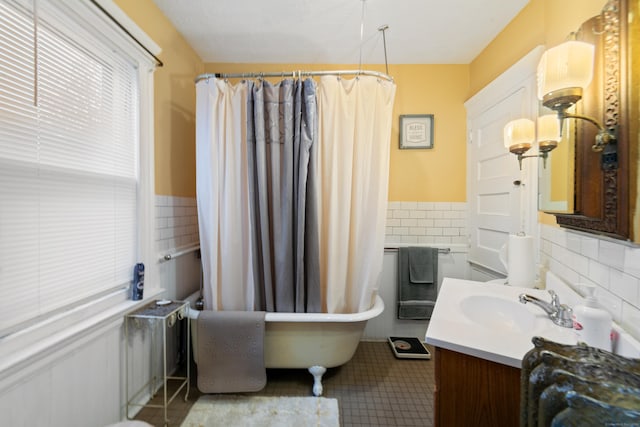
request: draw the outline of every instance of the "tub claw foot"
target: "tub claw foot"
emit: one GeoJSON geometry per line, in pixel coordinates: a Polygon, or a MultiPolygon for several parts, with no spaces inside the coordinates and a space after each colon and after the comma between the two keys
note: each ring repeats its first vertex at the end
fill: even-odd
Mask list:
{"type": "Polygon", "coordinates": [[[315,396],[321,396],[323,392],[323,387],[321,382],[323,374],[326,372],[326,368],[321,366],[313,366],[307,369],[313,375],[314,379],[313,392],[315,396]]]}

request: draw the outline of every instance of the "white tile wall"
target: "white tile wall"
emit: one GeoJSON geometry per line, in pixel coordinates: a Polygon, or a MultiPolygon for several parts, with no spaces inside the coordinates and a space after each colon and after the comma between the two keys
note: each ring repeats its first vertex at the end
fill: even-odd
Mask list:
{"type": "Polygon", "coordinates": [[[580,286],[581,282],[597,285],[596,295],[601,303],[612,315],[615,321],[637,339],[640,339],[640,247],[635,246],[592,235],[541,224],[541,263],[569,284],[584,296],[584,292],[580,286]]]}
{"type": "Polygon", "coordinates": [[[197,216],[196,198],[182,197],[166,196],[156,195],[156,248],[160,252],[177,248],[194,245],[199,243],[199,234],[197,216]]]}
{"type": "Polygon", "coordinates": [[[394,201],[388,203],[385,236],[386,245],[400,244],[468,244],[467,227],[467,203],[461,202],[430,202],[394,201]]]}
{"type": "MultiPolygon", "coordinates": [[[[467,227],[467,203],[463,202],[389,202],[387,212],[385,244],[468,244],[467,227]]],[[[195,244],[199,242],[196,198],[164,196],[157,195],[156,200],[156,242],[157,248],[160,252],[195,244]]]]}

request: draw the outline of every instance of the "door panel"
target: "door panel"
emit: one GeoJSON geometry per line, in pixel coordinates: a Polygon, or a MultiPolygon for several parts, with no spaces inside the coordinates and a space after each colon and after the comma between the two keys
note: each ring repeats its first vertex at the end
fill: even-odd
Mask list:
{"type": "Polygon", "coordinates": [[[507,151],[503,144],[503,126],[522,109],[526,91],[520,88],[503,100],[478,116],[471,120],[471,142],[468,154],[470,170],[469,176],[475,177],[474,196],[470,204],[472,225],[470,259],[476,263],[502,273],[506,273],[498,258],[498,252],[510,232],[518,232],[521,197],[513,183],[519,176],[518,166],[512,154],[507,151]]]}
{"type": "Polygon", "coordinates": [[[467,155],[467,198],[469,210],[469,226],[470,238],[469,261],[496,273],[507,274],[498,256],[499,249],[507,242],[509,234],[523,231],[529,235],[535,235],[536,193],[536,159],[524,159],[522,172],[519,168],[517,160],[503,145],[503,127],[512,119],[535,116],[537,112],[537,101],[535,97],[535,71],[538,59],[543,49],[537,48],[466,103],[468,118],[469,137],[467,155]]]}

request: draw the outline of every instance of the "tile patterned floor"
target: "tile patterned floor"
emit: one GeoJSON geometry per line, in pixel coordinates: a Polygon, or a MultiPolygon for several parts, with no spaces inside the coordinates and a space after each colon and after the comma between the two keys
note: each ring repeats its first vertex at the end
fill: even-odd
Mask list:
{"type": "MultiPolygon", "coordinates": [[[[379,426],[390,427],[397,426],[408,427],[413,426],[428,427],[433,425],[434,360],[424,360],[396,359],[387,342],[361,342],[352,360],[345,365],[337,368],[329,369],[323,378],[324,396],[338,399],[342,427],[379,426]]],[[[312,376],[304,370],[289,370],[271,369],[266,372],[268,376],[267,387],[254,395],[273,396],[312,396],[312,376]]],[[[169,407],[168,416],[171,426],[179,426],[200,393],[193,384],[188,403],[178,396],[169,407]]],[[[158,426],[163,426],[162,409],[144,408],[136,418],[158,426]]]]}

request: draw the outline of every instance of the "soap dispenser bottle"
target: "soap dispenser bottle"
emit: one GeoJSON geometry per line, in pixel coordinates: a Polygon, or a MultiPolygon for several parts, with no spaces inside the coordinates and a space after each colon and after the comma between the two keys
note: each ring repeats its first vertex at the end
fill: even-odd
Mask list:
{"type": "Polygon", "coordinates": [[[600,307],[594,294],[595,286],[591,285],[584,285],[586,292],[583,305],[576,306],[573,311],[574,315],[574,328],[577,332],[578,340],[586,343],[587,345],[609,351],[612,350],[611,340],[612,320],[610,313],[600,307]]]}

